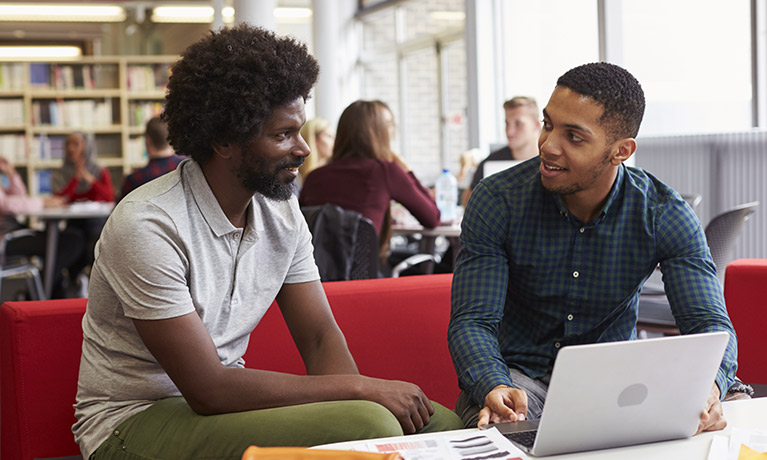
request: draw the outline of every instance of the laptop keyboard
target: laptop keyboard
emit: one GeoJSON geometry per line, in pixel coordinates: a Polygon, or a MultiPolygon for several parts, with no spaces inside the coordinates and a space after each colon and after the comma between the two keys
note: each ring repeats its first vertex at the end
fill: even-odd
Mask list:
{"type": "Polygon", "coordinates": [[[537,429],[536,431],[524,431],[508,433],[504,433],[503,435],[510,440],[529,449],[533,447],[537,433],[537,429]]]}

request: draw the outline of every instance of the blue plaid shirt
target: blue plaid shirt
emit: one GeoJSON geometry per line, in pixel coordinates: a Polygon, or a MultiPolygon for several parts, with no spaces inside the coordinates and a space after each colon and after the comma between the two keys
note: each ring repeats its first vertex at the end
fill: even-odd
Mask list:
{"type": "Polygon", "coordinates": [[[512,366],[537,379],[550,373],[558,350],[567,345],[635,339],[640,288],[660,262],[667,296],[678,327],[683,334],[726,330],[731,337],[716,379],[723,398],[734,379],[737,355],[735,334],[725,308],[723,294],[701,224],[688,204],[674,191],[643,170],[622,165],[604,208],[591,222],[584,223],[569,213],[560,196],[547,191],[541,184],[538,157],[481,181],[472,194],[462,222],[461,245],[452,286],[451,317],[448,333],[449,345],[461,388],[468,391],[474,403],[482,405],[487,392],[499,384],[513,385],[507,367],[512,366]]]}

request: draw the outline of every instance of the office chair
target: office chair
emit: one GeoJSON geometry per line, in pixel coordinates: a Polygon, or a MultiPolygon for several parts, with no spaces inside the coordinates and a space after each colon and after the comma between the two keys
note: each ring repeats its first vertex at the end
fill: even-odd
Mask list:
{"type": "Polygon", "coordinates": [[[755,201],[736,206],[714,217],[707,225],[705,229],[705,234],[716,268],[718,277],[722,285],[724,285],[724,276],[726,267],[733,259],[733,251],[745,223],[758,205],[759,201],[755,201]]]}
{"type": "MultiPolygon", "coordinates": [[[[322,282],[332,281],[366,279],[382,277],[379,261],[379,244],[377,232],[372,222],[356,211],[345,209],[330,203],[319,206],[307,206],[301,208],[312,235],[315,262],[318,267],[322,282]]],[[[398,277],[403,270],[427,261],[435,261],[432,255],[416,254],[405,259],[392,270],[392,277],[398,277]]]]}
{"type": "Polygon", "coordinates": [[[703,198],[701,194],[694,193],[690,193],[688,194],[681,194],[681,197],[690,205],[693,210],[699,205],[703,198]]]}
{"type": "Polygon", "coordinates": [[[330,203],[319,206],[307,206],[300,208],[312,234],[312,243],[314,247],[314,257],[323,282],[344,280],[378,278],[378,240],[376,231],[371,221],[364,217],[358,212],[345,209],[330,203]]]}
{"type": "Polygon", "coordinates": [[[39,270],[37,267],[25,258],[21,257],[15,257],[12,259],[6,258],[6,249],[7,243],[15,239],[35,235],[35,231],[28,229],[21,229],[5,233],[0,240],[0,290],[2,286],[2,280],[15,276],[25,276],[29,292],[33,300],[45,300],[46,298],[39,270]]]}

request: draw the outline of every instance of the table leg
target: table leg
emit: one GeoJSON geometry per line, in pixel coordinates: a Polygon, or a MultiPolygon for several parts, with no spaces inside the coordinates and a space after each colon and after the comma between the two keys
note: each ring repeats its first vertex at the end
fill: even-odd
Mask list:
{"type": "Polygon", "coordinates": [[[57,249],[59,234],[59,220],[46,220],[46,246],[44,268],[44,287],[46,298],[50,299],[52,294],[54,273],[56,261],[57,249]]]}

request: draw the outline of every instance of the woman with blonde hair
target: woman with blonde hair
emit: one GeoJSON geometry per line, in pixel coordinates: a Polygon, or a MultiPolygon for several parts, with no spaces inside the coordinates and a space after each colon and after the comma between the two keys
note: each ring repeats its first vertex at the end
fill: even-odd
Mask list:
{"type": "Polygon", "coordinates": [[[390,148],[390,120],[381,102],[358,100],[346,108],[339,119],[332,156],[328,164],[316,169],[307,177],[298,199],[301,206],[314,206],[329,203],[358,212],[372,221],[378,233],[382,260],[387,252],[391,221],[389,210],[390,201],[394,200],[402,204],[424,227],[433,228],[440,224],[440,213],[430,193],[390,148]]]}
{"type": "Polygon", "coordinates": [[[305,123],[301,129],[300,134],[307,143],[310,149],[310,154],[299,169],[299,178],[301,185],[305,180],[306,176],[315,169],[327,163],[332,155],[334,141],[334,137],[329,122],[323,118],[317,117],[305,123]]]}

